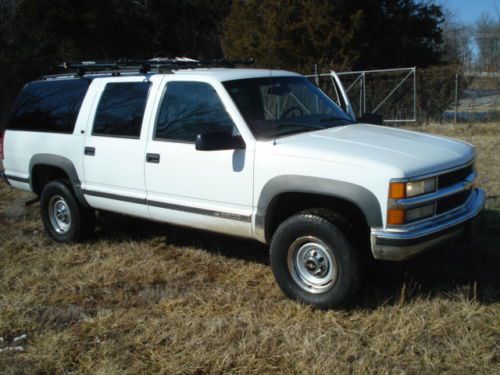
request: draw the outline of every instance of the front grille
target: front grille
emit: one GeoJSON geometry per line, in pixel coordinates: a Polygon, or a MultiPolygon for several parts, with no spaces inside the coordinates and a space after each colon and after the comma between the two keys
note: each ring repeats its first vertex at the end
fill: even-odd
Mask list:
{"type": "Polygon", "coordinates": [[[469,189],[468,191],[464,191],[447,197],[439,200],[437,203],[436,214],[440,214],[454,209],[461,206],[466,202],[472,192],[469,189]]]}
{"type": "Polygon", "coordinates": [[[469,166],[438,176],[438,189],[442,189],[453,185],[466,180],[466,179],[473,171],[473,166],[469,164],[469,166]]]}

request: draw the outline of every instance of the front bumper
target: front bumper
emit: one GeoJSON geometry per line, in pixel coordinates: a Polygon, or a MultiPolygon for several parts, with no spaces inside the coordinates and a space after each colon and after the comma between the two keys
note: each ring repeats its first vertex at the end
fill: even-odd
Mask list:
{"type": "Polygon", "coordinates": [[[386,230],[379,228],[372,228],[371,233],[371,247],[373,255],[376,259],[397,261],[406,259],[424,251],[438,246],[449,240],[462,234],[464,230],[473,226],[477,220],[484,206],[486,198],[484,191],[481,189],[475,189],[470,199],[465,206],[458,210],[438,217],[422,224],[417,227],[406,230],[386,230]]]}

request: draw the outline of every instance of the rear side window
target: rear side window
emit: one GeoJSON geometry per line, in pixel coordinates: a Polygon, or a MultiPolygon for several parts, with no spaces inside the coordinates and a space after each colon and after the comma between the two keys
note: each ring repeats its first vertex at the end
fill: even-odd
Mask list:
{"type": "Polygon", "coordinates": [[[22,91],[15,105],[7,129],[12,130],[35,131],[44,132],[65,133],[69,134],[73,132],[78,114],[82,103],[88,89],[90,81],[85,79],[72,79],[70,80],[38,81],[27,84],[22,91]]]}
{"type": "Polygon", "coordinates": [[[150,84],[149,82],[123,82],[121,83],[108,83],[101,97],[96,114],[93,127],[93,135],[139,138],[150,84]]]}

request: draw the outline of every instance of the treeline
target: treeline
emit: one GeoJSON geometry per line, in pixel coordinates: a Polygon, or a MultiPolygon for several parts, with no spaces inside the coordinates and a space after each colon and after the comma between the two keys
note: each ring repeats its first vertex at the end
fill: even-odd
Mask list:
{"type": "Polygon", "coordinates": [[[255,57],[258,66],[287,68],[309,73],[316,62],[321,68],[360,69],[411,66],[422,67],[446,63],[446,46],[443,42],[442,27],[444,19],[442,8],[432,1],[408,0],[222,0],[89,0],[82,1],[63,0],[1,0],[0,5],[0,119],[4,119],[15,95],[23,83],[41,74],[51,72],[57,62],[72,60],[84,60],[186,56],[194,58],[238,58],[255,57]]]}
{"type": "Polygon", "coordinates": [[[5,9],[2,22],[3,27],[0,48],[3,59],[22,60],[58,61],[72,59],[110,59],[124,57],[131,58],[186,54],[195,57],[221,55],[221,39],[224,21],[230,10],[230,0],[212,0],[208,2],[200,0],[181,1],[129,0],[87,0],[83,1],[61,0],[11,0],[9,9],[5,9]]]}

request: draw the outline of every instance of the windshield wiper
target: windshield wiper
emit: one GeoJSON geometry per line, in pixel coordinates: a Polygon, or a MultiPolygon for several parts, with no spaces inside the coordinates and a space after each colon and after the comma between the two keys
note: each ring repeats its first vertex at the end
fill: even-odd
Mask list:
{"type": "Polygon", "coordinates": [[[354,123],[354,121],[350,119],[344,118],[346,117],[336,116],[330,116],[332,117],[324,118],[319,120],[320,122],[324,122],[341,121],[345,121],[350,123],[354,123]]]}
{"type": "Polygon", "coordinates": [[[293,126],[298,127],[312,128],[316,128],[318,129],[323,127],[318,127],[317,125],[304,123],[296,122],[280,122],[274,126],[275,128],[282,127],[289,127],[293,126]]]}
{"type": "Polygon", "coordinates": [[[275,126],[272,129],[268,129],[276,132],[271,136],[275,137],[279,137],[287,135],[291,135],[297,133],[309,131],[321,130],[325,127],[309,124],[296,123],[290,122],[280,123],[275,126]],[[276,131],[277,129],[284,128],[289,127],[294,128],[286,130],[282,132],[276,131]]]}

